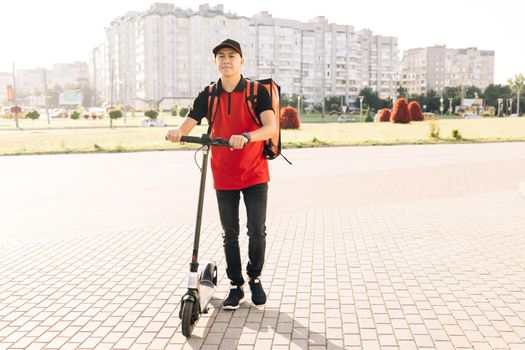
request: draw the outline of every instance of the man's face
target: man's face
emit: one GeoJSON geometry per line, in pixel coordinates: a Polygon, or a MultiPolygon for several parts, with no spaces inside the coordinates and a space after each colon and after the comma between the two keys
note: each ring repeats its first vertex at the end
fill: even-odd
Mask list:
{"type": "Polygon", "coordinates": [[[244,60],[237,51],[229,48],[221,48],[217,53],[215,60],[216,65],[217,69],[221,76],[226,76],[224,77],[239,75],[241,71],[242,65],[244,64],[244,60]]]}

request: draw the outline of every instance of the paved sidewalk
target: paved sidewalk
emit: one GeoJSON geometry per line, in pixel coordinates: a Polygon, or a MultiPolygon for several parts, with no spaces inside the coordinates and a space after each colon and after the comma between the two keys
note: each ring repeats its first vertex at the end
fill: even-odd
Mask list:
{"type": "MultiPolygon", "coordinates": [[[[0,157],[0,214],[0,349],[401,349],[525,349],[525,194],[519,191],[525,180],[525,143],[326,148],[285,151],[293,166],[278,160],[271,162],[272,174],[268,220],[267,262],[261,279],[270,296],[262,311],[246,302],[233,313],[219,308],[227,291],[220,228],[211,181],[206,196],[200,260],[215,259],[219,264],[219,286],[209,314],[202,316],[189,342],[181,334],[178,313],[180,297],[185,291],[188,266],[190,260],[199,173],[193,162],[193,152],[153,152],[122,154],[0,157]]],[[[241,250],[247,263],[247,236],[242,233],[241,250]]]]}

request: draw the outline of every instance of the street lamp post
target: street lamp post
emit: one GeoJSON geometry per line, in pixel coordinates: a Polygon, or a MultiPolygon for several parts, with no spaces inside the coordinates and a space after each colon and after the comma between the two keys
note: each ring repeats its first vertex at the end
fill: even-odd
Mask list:
{"type": "Polygon", "coordinates": [[[453,114],[452,113],[452,104],[453,98],[448,98],[449,104],[449,115],[453,114]]]}
{"type": "Polygon", "coordinates": [[[440,112],[442,116],[444,109],[443,101],[444,103],[444,98],[442,97],[440,97],[440,112]]]}
{"type": "MultiPolygon", "coordinates": [[[[15,68],[15,64],[13,61],[13,100],[14,106],[17,106],[17,96],[16,79],[15,68]]],[[[19,128],[18,115],[17,111],[16,113],[15,111],[15,124],[17,129],[19,128]]]]}
{"type": "Polygon", "coordinates": [[[301,109],[301,95],[298,95],[298,118],[300,121],[301,109]]]}
{"type": "Polygon", "coordinates": [[[498,105],[497,116],[500,117],[501,115],[501,111],[503,103],[503,98],[499,98],[497,99],[498,105]]]}
{"type": "Polygon", "coordinates": [[[358,96],[360,103],[360,116],[362,116],[363,108],[363,102],[364,96],[358,96]]]}

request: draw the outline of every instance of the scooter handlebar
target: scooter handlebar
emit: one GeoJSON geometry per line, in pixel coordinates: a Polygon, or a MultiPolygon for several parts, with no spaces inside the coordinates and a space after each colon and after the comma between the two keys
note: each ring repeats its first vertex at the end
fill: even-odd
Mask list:
{"type": "Polygon", "coordinates": [[[229,140],[221,138],[210,138],[208,134],[204,134],[200,137],[190,136],[182,136],[180,140],[182,142],[201,144],[201,145],[216,146],[231,147],[229,143],[229,140]]]}

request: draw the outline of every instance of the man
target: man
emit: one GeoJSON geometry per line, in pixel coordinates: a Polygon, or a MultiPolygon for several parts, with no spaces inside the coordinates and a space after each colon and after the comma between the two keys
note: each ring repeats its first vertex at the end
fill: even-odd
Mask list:
{"type": "MultiPolygon", "coordinates": [[[[263,155],[263,142],[271,137],[277,127],[269,93],[260,83],[257,93],[257,101],[255,111],[262,123],[261,127],[251,118],[246,101],[245,90],[247,83],[241,72],[244,61],[240,44],[233,39],[226,39],[214,48],[215,62],[220,78],[217,83],[218,104],[211,128],[211,137],[221,137],[229,140],[230,148],[211,147],[211,166],[219,209],[221,224],[224,231],[223,240],[227,266],[227,274],[231,285],[229,293],[223,304],[224,309],[237,309],[244,298],[244,280],[241,270],[241,262],[239,244],[239,205],[241,192],[246,207],[249,242],[249,259],[246,270],[253,303],[258,306],[266,304],[266,295],[259,278],[264,264],[266,241],[266,213],[269,176],[268,162],[263,155]]],[[[180,142],[181,136],[186,135],[210,112],[208,104],[209,86],[202,90],[194,101],[193,107],[184,121],[178,128],[168,132],[167,139],[173,142],[180,142]]]]}

